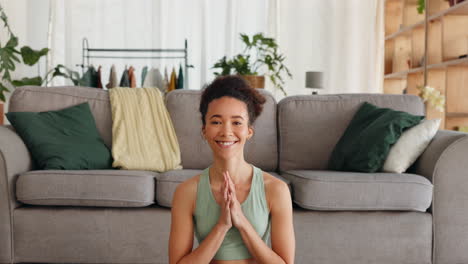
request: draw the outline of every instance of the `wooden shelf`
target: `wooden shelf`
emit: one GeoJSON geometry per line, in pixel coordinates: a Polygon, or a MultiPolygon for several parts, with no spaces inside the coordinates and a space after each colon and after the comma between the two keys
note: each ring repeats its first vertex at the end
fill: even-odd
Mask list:
{"type": "Polygon", "coordinates": [[[406,34],[410,34],[413,29],[420,27],[424,27],[425,21],[421,21],[417,23],[410,26],[404,27],[402,28],[398,31],[385,37],[385,40],[390,40],[402,35],[406,34]]]}
{"type": "Polygon", "coordinates": [[[446,113],[446,116],[449,117],[453,118],[464,117],[468,117],[468,113],[446,113]]]}
{"type": "Polygon", "coordinates": [[[426,104],[426,115],[428,119],[441,118],[441,129],[451,129],[456,130],[462,127],[468,127],[468,57],[458,58],[468,53],[468,0],[462,2],[450,7],[446,0],[425,0],[427,16],[416,13],[418,0],[387,0],[385,14],[386,26],[384,68],[384,92],[390,94],[400,94],[404,93],[416,95],[420,93],[418,87],[426,85],[435,89],[445,96],[445,112],[440,112],[430,104],[426,104]]]}
{"type": "Polygon", "coordinates": [[[466,58],[456,59],[447,61],[440,63],[427,65],[427,69],[442,69],[451,66],[468,66],[468,57],[466,58]]]}
{"type": "Polygon", "coordinates": [[[447,15],[468,15],[468,1],[464,1],[464,2],[459,3],[445,10],[439,12],[433,15],[431,15],[429,16],[428,21],[432,21],[435,20],[440,19],[447,15]]]}
{"type": "Polygon", "coordinates": [[[410,74],[415,73],[422,72],[424,71],[424,67],[417,67],[419,68],[414,68],[407,71],[398,72],[385,75],[384,78],[387,79],[405,79],[409,73],[410,74]]]}

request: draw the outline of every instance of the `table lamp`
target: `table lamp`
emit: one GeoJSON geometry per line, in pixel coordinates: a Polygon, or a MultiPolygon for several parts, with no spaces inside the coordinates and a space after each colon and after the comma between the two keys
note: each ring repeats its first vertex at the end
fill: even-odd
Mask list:
{"type": "Polygon", "coordinates": [[[312,93],[313,95],[318,94],[316,90],[314,89],[319,89],[323,88],[323,73],[321,72],[306,72],[306,79],[305,84],[307,88],[311,88],[313,89],[312,93]]]}

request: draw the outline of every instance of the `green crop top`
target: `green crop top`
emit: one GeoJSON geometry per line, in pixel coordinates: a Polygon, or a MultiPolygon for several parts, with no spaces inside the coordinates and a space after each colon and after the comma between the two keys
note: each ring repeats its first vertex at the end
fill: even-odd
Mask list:
{"type": "MultiPolygon", "coordinates": [[[[241,205],[244,214],[259,235],[265,243],[269,243],[271,223],[270,215],[266,199],[263,178],[263,174],[261,169],[252,166],[254,170],[250,191],[246,199],[241,205]]],[[[220,215],[220,207],[215,200],[211,190],[209,176],[209,167],[202,172],[198,185],[195,214],[194,212],[195,234],[199,244],[203,241],[217,223],[220,215]]],[[[214,257],[215,260],[233,260],[248,259],[252,257],[242,239],[240,232],[236,227],[232,226],[228,231],[220,247],[214,257]]]]}

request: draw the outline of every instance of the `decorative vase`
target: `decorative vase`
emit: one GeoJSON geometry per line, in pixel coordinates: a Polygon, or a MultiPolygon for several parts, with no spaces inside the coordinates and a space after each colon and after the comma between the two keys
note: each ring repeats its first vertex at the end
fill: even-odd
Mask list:
{"type": "Polygon", "coordinates": [[[252,88],[265,88],[265,78],[264,76],[250,75],[242,75],[243,78],[248,82],[249,82],[252,88]]]}

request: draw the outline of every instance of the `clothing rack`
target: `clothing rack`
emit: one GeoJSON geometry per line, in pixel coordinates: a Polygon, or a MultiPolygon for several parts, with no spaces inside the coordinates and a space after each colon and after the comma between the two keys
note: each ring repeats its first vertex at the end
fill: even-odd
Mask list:
{"type": "Polygon", "coordinates": [[[82,63],[76,65],[82,67],[82,74],[84,74],[84,68],[89,67],[90,62],[90,58],[110,59],[114,58],[125,59],[184,59],[184,87],[187,88],[188,86],[188,68],[193,68],[193,65],[188,65],[188,48],[187,39],[185,39],[184,48],[182,49],[118,49],[96,48],[90,48],[89,43],[87,38],[83,38],[82,43],[82,63]],[[141,56],[123,55],[116,56],[106,55],[101,54],[113,53],[117,52],[124,53],[141,53],[145,54],[141,56]],[[155,52],[157,54],[163,54],[158,56],[154,56],[155,52]],[[164,55],[166,54],[175,54],[173,55],[164,55]]]}

